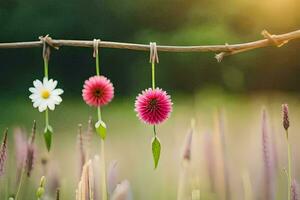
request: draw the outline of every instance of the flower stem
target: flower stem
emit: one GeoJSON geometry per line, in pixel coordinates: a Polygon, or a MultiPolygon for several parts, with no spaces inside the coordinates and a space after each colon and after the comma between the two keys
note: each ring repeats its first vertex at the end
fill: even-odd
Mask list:
{"type": "Polygon", "coordinates": [[[102,171],[101,175],[102,181],[102,200],[107,200],[107,192],[106,177],[106,173],[105,156],[105,143],[104,139],[101,139],[101,161],[102,165],[101,170],[102,168],[101,172],[102,171]]]}
{"type": "Polygon", "coordinates": [[[291,173],[291,146],[289,142],[288,135],[288,130],[286,130],[287,147],[288,149],[288,172],[287,170],[288,176],[288,200],[291,200],[291,180],[292,182],[291,173]]]}
{"type": "Polygon", "coordinates": [[[154,125],[153,127],[154,137],[158,136],[157,135],[156,130],[156,126],[154,125]]]}
{"type": "Polygon", "coordinates": [[[152,62],[152,89],[155,89],[155,62],[152,62]]]}
{"type": "Polygon", "coordinates": [[[24,173],[25,168],[24,170],[25,167],[24,166],[22,167],[21,176],[18,184],[18,188],[15,196],[15,200],[17,200],[20,192],[20,190],[22,186],[23,181],[25,172],[24,173]]]}
{"type": "Polygon", "coordinates": [[[44,60],[44,77],[48,78],[48,61],[45,57],[44,60]]]}
{"type": "Polygon", "coordinates": [[[100,72],[99,59],[99,54],[97,50],[96,55],[96,72],[97,76],[100,76],[100,72]]]}
{"type": "Polygon", "coordinates": [[[98,120],[101,121],[102,120],[101,113],[101,107],[99,105],[97,108],[98,120]]]}
{"type": "MultiPolygon", "coordinates": [[[[106,176],[106,172],[105,155],[105,143],[104,139],[101,139],[101,163],[102,165],[101,170],[102,188],[102,200],[107,200],[107,191],[106,176]]],[[[96,72],[97,76],[100,76],[99,56],[99,55],[98,51],[96,51],[96,72]]],[[[101,108],[99,105],[97,108],[98,121],[101,121],[102,119],[101,112],[101,108]]]]}
{"type": "MultiPolygon", "coordinates": [[[[102,192],[102,200],[107,200],[107,193],[106,176],[106,172],[105,155],[105,143],[104,139],[101,138],[101,163],[102,165],[101,170],[102,192]]],[[[101,117],[101,109],[99,105],[97,109],[98,116],[98,120],[100,121],[102,120],[101,117]]]]}
{"type": "Polygon", "coordinates": [[[49,125],[49,116],[48,107],[45,111],[45,122],[47,128],[49,125]]]}

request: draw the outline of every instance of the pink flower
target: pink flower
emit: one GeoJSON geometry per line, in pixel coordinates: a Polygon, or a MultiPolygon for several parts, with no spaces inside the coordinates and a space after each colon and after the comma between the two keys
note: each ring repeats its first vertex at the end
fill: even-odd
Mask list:
{"type": "Polygon", "coordinates": [[[172,110],[172,104],[170,96],[164,91],[163,90],[158,88],[154,89],[148,88],[150,89],[147,89],[137,96],[135,103],[135,110],[137,113],[137,115],[140,119],[146,123],[153,125],[161,123],[166,120],[169,116],[172,110]]]}
{"type": "Polygon", "coordinates": [[[103,76],[94,76],[89,78],[89,79],[85,81],[83,90],[82,91],[82,95],[84,100],[88,105],[98,107],[98,106],[102,106],[107,104],[113,99],[114,95],[114,88],[110,80],[103,76]]]}

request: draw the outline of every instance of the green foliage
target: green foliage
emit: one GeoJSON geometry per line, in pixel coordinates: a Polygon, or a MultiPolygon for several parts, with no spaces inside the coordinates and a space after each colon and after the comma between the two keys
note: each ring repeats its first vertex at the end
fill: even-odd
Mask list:
{"type": "MultiPolygon", "coordinates": [[[[37,40],[38,36],[49,34],[54,38],[77,39],[88,39],[99,38],[103,40],[148,43],[155,40],[158,44],[191,45],[218,44],[245,42],[262,38],[260,31],[266,28],[272,33],[281,33],[299,28],[300,15],[296,8],[300,6],[300,2],[288,0],[281,8],[275,4],[269,5],[263,1],[243,1],[231,0],[227,1],[211,0],[166,0],[162,1],[156,0],[142,1],[134,0],[127,2],[98,0],[94,1],[69,0],[65,1],[8,0],[2,2],[0,9],[0,21],[1,27],[0,38],[1,42],[12,41],[24,41],[37,40]]],[[[289,48],[257,50],[253,52],[228,57],[220,64],[215,61],[213,53],[159,53],[161,63],[157,66],[157,85],[163,87],[187,93],[193,92],[208,85],[218,85],[229,91],[244,91],[258,89],[282,89],[299,90],[298,84],[299,70],[294,70],[298,63],[297,54],[300,45],[289,45],[289,48]],[[282,73],[289,79],[282,78],[282,73]]],[[[102,49],[100,55],[102,72],[111,79],[119,94],[130,95],[149,85],[148,52],[137,52],[121,51],[113,49],[102,49]]],[[[41,48],[18,50],[0,50],[1,67],[0,80],[0,89],[7,91],[6,95],[27,95],[26,90],[34,78],[42,77],[42,67],[41,48]]],[[[49,72],[50,77],[56,77],[60,82],[69,95],[80,93],[84,80],[94,73],[92,51],[88,49],[62,47],[59,51],[52,50],[49,72]]]]}
{"type": "Polygon", "coordinates": [[[40,200],[44,194],[45,192],[45,184],[46,180],[45,176],[42,176],[41,181],[40,179],[40,184],[36,192],[36,196],[38,200],[40,200]]]}
{"type": "Polygon", "coordinates": [[[101,120],[97,121],[95,125],[96,131],[100,137],[101,139],[105,140],[106,136],[106,130],[107,128],[105,123],[101,120]]]}
{"type": "Polygon", "coordinates": [[[152,141],[152,151],[154,162],[154,168],[156,169],[158,165],[159,159],[160,159],[161,145],[159,139],[158,140],[157,136],[155,136],[152,141]]]}
{"type": "Polygon", "coordinates": [[[49,124],[46,128],[45,126],[44,134],[44,138],[46,145],[48,151],[50,151],[52,142],[53,129],[49,124]]]}

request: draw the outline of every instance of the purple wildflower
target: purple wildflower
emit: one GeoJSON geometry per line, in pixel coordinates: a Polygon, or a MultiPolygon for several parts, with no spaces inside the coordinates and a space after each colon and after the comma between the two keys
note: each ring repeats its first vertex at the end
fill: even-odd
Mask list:
{"type": "Polygon", "coordinates": [[[0,149],[0,177],[4,174],[4,170],[5,164],[7,157],[7,139],[8,129],[6,129],[4,133],[4,135],[2,143],[0,149]]]}

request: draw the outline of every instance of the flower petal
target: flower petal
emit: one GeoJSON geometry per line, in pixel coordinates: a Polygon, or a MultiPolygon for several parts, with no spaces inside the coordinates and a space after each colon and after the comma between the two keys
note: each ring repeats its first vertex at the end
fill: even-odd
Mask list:
{"type": "Polygon", "coordinates": [[[52,94],[57,96],[58,95],[64,94],[62,93],[65,92],[61,89],[56,89],[52,91],[52,94]]]}
{"type": "Polygon", "coordinates": [[[59,104],[62,102],[62,98],[61,97],[57,95],[56,97],[56,95],[52,95],[51,98],[54,102],[54,103],[58,105],[59,104]]]}
{"type": "Polygon", "coordinates": [[[30,87],[29,90],[31,93],[37,93],[38,91],[36,88],[32,87],[30,87]]]}
{"type": "Polygon", "coordinates": [[[49,78],[45,77],[43,79],[43,84],[44,86],[48,84],[48,79],[49,78]]]}
{"type": "Polygon", "coordinates": [[[43,87],[43,85],[41,81],[40,80],[37,80],[33,81],[33,83],[34,87],[38,90],[43,87]]]}
{"type": "Polygon", "coordinates": [[[31,94],[29,97],[30,99],[35,100],[41,97],[40,96],[40,95],[33,93],[35,94],[31,94]]]}
{"type": "Polygon", "coordinates": [[[33,106],[35,108],[39,107],[41,104],[41,100],[40,99],[36,99],[38,100],[34,101],[33,106]]]}
{"type": "Polygon", "coordinates": [[[55,80],[54,82],[51,78],[51,85],[49,82],[48,87],[48,88],[51,92],[52,91],[56,88],[58,82],[55,80]]]}
{"type": "Polygon", "coordinates": [[[39,106],[38,108],[39,112],[42,112],[46,110],[47,106],[46,102],[42,102],[39,106]]]}
{"type": "Polygon", "coordinates": [[[55,105],[54,102],[50,102],[49,100],[48,105],[48,106],[50,110],[54,110],[55,109],[55,105]]]}

